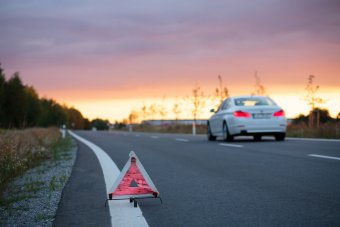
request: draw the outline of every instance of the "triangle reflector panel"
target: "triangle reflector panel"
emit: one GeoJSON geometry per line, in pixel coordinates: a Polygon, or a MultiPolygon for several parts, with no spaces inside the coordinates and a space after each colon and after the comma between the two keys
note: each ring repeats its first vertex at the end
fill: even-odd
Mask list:
{"type": "Polygon", "coordinates": [[[113,185],[108,195],[110,200],[115,199],[143,198],[155,198],[159,196],[159,193],[146,171],[134,152],[132,150],[129,155],[129,159],[125,165],[119,176],[113,185]]]}

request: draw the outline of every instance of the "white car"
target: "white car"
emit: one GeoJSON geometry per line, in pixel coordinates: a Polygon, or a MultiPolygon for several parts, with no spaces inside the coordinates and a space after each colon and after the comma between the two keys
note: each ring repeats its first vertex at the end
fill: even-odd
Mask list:
{"type": "Polygon", "coordinates": [[[208,140],[216,140],[216,137],[221,137],[227,141],[232,141],[235,136],[244,135],[253,135],[255,140],[261,140],[262,136],[267,135],[273,135],[277,141],[281,141],[285,139],[286,133],[286,124],[287,126],[284,110],[277,105],[271,98],[263,96],[238,96],[236,97],[230,97],[223,101],[217,111],[213,109],[210,111],[215,113],[210,118],[207,123],[207,132],[208,140]]]}

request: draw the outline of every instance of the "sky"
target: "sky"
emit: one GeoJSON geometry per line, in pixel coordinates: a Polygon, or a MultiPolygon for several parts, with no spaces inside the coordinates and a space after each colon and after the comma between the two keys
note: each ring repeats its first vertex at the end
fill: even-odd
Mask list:
{"type": "MultiPolygon", "coordinates": [[[[172,118],[171,110],[174,103],[179,103],[183,109],[181,118],[190,118],[190,104],[182,98],[190,95],[197,84],[208,95],[212,95],[218,84],[218,75],[220,75],[231,96],[238,95],[248,95],[255,90],[255,71],[265,87],[268,94],[285,110],[287,117],[296,117],[299,113],[308,114],[309,107],[303,99],[308,76],[315,75],[314,83],[320,86],[317,95],[326,100],[320,107],[329,109],[332,116],[336,116],[340,111],[340,1],[333,0],[184,0],[127,0],[123,1],[109,0],[0,0],[0,61],[8,77],[18,70],[25,85],[33,85],[41,96],[55,99],[59,102],[79,109],[85,117],[92,119],[98,117],[108,119],[112,121],[125,119],[132,109],[138,110],[144,105],[156,104],[165,106],[169,113],[167,118],[172,118]]],[[[200,114],[200,118],[208,118],[213,104],[207,104],[200,114]]]]}

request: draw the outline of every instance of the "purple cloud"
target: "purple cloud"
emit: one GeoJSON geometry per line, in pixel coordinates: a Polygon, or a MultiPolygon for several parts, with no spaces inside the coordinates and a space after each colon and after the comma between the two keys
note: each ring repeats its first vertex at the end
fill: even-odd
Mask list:
{"type": "MultiPolygon", "coordinates": [[[[135,83],[139,80],[152,81],[161,75],[186,76],[189,80],[207,77],[199,72],[211,73],[213,77],[226,67],[226,63],[250,56],[263,57],[262,62],[266,62],[270,55],[278,54],[288,59],[300,58],[309,44],[312,49],[319,45],[321,58],[329,53],[328,48],[337,50],[334,57],[340,57],[339,49],[340,31],[340,3],[336,0],[289,0],[283,1],[261,0],[253,1],[239,0],[219,1],[197,0],[181,1],[177,0],[157,1],[118,1],[106,0],[102,1],[80,0],[45,1],[27,0],[23,2],[19,0],[3,0],[0,4],[0,25],[3,34],[0,38],[0,60],[8,71],[21,70],[28,81],[40,86],[54,87],[53,78],[58,77],[61,86],[124,86],[128,83],[135,83]],[[69,83],[70,77],[77,78],[80,74],[85,79],[69,83]],[[207,70],[211,63],[216,68],[207,70]],[[296,48],[301,45],[301,52],[296,48]],[[295,50],[288,53],[288,49],[295,50]],[[96,79],[92,78],[96,73],[96,79]]],[[[255,66],[244,59],[248,71],[254,70],[255,66]]],[[[169,82],[170,78],[162,77],[160,82],[169,82]]]]}

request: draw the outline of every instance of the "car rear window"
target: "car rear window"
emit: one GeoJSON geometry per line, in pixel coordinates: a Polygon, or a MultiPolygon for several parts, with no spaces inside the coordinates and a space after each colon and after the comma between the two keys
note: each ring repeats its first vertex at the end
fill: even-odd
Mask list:
{"type": "Polygon", "coordinates": [[[251,97],[247,98],[236,98],[234,101],[236,106],[269,106],[276,105],[276,103],[272,100],[270,98],[262,97],[251,97]]]}

